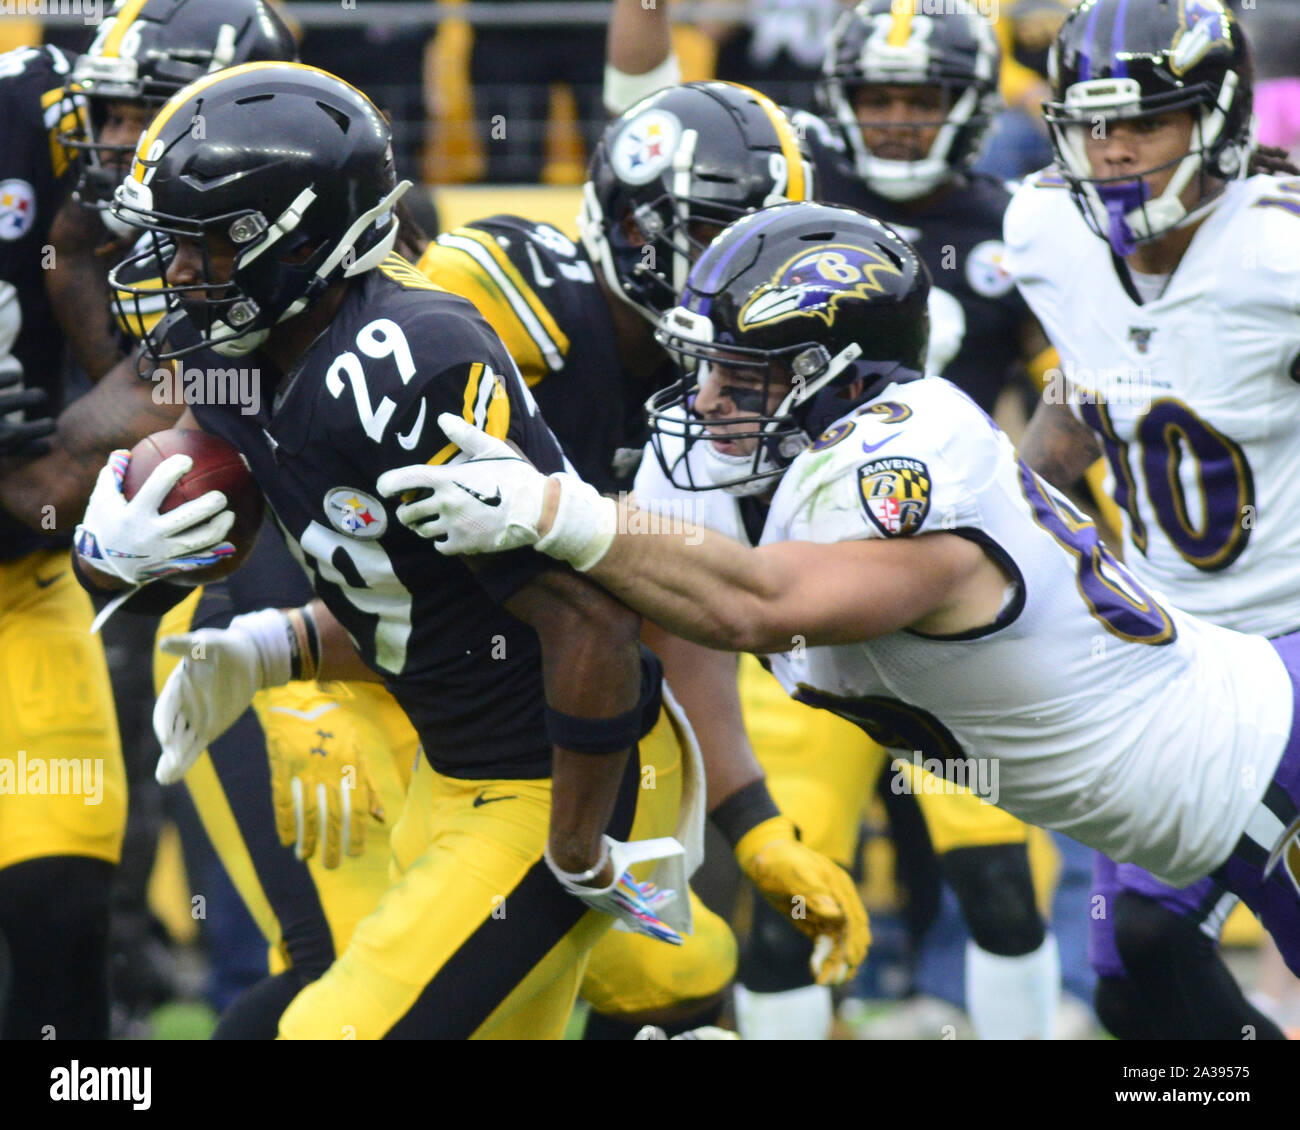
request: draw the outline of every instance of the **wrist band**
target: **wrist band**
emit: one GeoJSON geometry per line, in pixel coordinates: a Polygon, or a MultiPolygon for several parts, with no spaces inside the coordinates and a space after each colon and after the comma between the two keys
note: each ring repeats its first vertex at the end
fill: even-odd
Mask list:
{"type": "Polygon", "coordinates": [[[770,795],[765,778],[759,778],[733,793],[714,809],[709,818],[734,849],[747,832],[767,820],[782,814],[770,795]]]}
{"type": "Polygon", "coordinates": [[[554,875],[563,882],[574,884],[580,884],[588,882],[597,877],[609,858],[609,846],[606,837],[602,836],[601,845],[601,853],[596,863],[586,871],[578,873],[571,873],[559,868],[550,854],[549,845],[544,849],[544,859],[554,875]]]}
{"type": "Polygon", "coordinates": [[[320,650],[319,635],[309,606],[284,611],[289,640],[291,677],[296,680],[311,680],[316,678],[320,665],[320,650]]]}
{"type": "Polygon", "coordinates": [[[662,665],[653,653],[641,647],[641,690],[637,705],[627,712],[608,718],[594,718],[570,715],[546,705],[545,714],[548,736],[552,744],[574,752],[597,755],[621,753],[632,747],[653,728],[658,718],[662,701],[662,665]]]}

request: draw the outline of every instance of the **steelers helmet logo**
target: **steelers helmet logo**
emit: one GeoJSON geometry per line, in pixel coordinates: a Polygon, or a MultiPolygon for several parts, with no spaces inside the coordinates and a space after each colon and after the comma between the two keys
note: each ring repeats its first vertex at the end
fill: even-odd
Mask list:
{"type": "Polygon", "coordinates": [[[36,196],[32,185],[22,179],[7,179],[0,183],[0,240],[15,241],[22,238],[34,225],[36,214],[36,196]]]}
{"type": "Polygon", "coordinates": [[[635,185],[647,184],[661,174],[670,164],[676,151],[682,132],[681,123],[675,115],[661,109],[654,109],[637,116],[620,132],[612,147],[611,162],[616,175],[625,183],[635,185]]]}
{"type": "Polygon", "coordinates": [[[338,487],[330,490],[324,497],[324,509],[330,523],[343,534],[360,539],[375,539],[381,537],[387,530],[387,515],[381,503],[371,495],[346,487],[338,487]]]}
{"type": "Polygon", "coordinates": [[[927,466],[921,461],[904,457],[875,459],[858,468],[860,500],[866,517],[886,537],[904,536],[914,533],[922,526],[930,508],[931,480],[927,466]]]}

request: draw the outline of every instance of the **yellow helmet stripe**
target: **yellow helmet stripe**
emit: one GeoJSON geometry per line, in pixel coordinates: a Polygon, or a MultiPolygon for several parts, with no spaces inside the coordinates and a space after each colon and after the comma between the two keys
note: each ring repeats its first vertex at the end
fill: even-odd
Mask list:
{"type": "Polygon", "coordinates": [[[787,178],[786,196],[793,201],[803,201],[809,199],[809,190],[804,173],[804,159],[788,117],[767,95],[741,84],[732,83],[728,85],[738,86],[754,97],[767,116],[778,138],[787,166],[787,178]]]}
{"type": "Polygon", "coordinates": [[[886,39],[886,44],[891,47],[905,47],[910,39],[914,12],[912,3],[906,0],[900,3],[896,0],[891,7],[893,17],[889,33],[886,39]]]}
{"type": "Polygon", "coordinates": [[[148,0],[128,0],[121,10],[113,16],[115,21],[114,26],[102,45],[101,51],[103,56],[111,58],[119,57],[121,43],[130,26],[136,19],[148,0]]]}
{"type": "Polygon", "coordinates": [[[173,118],[179,107],[196,95],[221,82],[258,70],[287,67],[322,75],[347,86],[369,103],[369,97],[350,84],[322,69],[295,62],[260,61],[242,64],[206,75],[174,94],[170,100],[161,107],[157,115],[139,141],[137,148],[137,158],[132,169],[132,176],[142,181],[146,170],[139,158],[140,154],[148,153],[152,145],[168,122],[173,118]]]}

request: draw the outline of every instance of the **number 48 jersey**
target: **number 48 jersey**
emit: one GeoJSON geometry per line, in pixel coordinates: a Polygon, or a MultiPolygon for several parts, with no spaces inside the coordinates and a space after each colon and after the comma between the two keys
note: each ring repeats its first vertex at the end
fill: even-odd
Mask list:
{"type": "Polygon", "coordinates": [[[1300,357],[1300,180],[1260,176],[1228,185],[1222,202],[1205,220],[1159,298],[1141,304],[1124,284],[1107,245],[1088,230],[1062,182],[1048,171],[1023,184],[1006,217],[1007,265],[1063,360],[1063,373],[1045,389],[1095,432],[1106,456],[1109,492],[1124,516],[1127,564],[1135,576],[1186,610],[1237,630],[1277,635],[1300,628],[1300,357]]]}
{"type": "MultiPolygon", "coordinates": [[[[440,412],[452,412],[517,445],[540,469],[562,470],[563,456],[499,339],[466,300],[442,291],[394,254],[351,285],[331,324],[276,388],[273,403],[194,404],[199,424],[239,448],[314,587],[408,714],[435,770],[468,779],[549,777],[551,749],[546,733],[539,643],[532,629],[508,613],[501,603],[553,564],[529,550],[471,562],[443,556],[395,519],[397,500],[380,497],[375,481],[386,470],[413,464],[446,462],[458,453],[436,425],[440,412]]],[[[209,387],[233,387],[214,379],[212,371],[231,373],[226,360],[204,352],[209,387]]]]}

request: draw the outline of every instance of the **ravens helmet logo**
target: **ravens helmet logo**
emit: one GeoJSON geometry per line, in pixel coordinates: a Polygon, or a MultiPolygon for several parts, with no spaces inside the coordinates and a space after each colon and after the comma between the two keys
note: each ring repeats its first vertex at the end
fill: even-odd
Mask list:
{"type": "Polygon", "coordinates": [[[776,271],[769,282],[759,287],[744,304],[738,318],[738,327],[743,331],[797,317],[820,317],[828,326],[833,324],[838,304],[848,298],[868,298],[872,295],[886,293],[886,288],[880,281],[881,274],[902,278],[900,266],[881,250],[845,244],[830,243],[802,252],[788,260],[776,271]]]}

